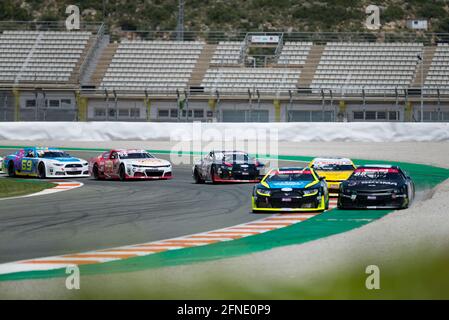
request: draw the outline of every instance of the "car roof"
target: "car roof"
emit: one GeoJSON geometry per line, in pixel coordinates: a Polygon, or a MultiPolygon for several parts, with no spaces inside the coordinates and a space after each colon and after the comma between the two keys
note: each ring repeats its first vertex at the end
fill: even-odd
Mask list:
{"type": "Polygon", "coordinates": [[[399,167],[397,166],[391,165],[379,164],[381,165],[370,164],[372,165],[367,165],[359,166],[358,169],[364,169],[362,168],[373,169],[399,169],[399,167]]]}
{"type": "Polygon", "coordinates": [[[147,153],[147,151],[142,149],[114,149],[109,152],[127,153],[147,153]]]}
{"type": "Polygon", "coordinates": [[[281,172],[286,171],[301,171],[312,170],[308,167],[281,167],[273,170],[276,171],[281,172]]]}
{"type": "Polygon", "coordinates": [[[326,162],[331,162],[342,163],[353,164],[353,162],[352,160],[348,158],[338,157],[319,157],[312,160],[313,163],[326,162]]]}
{"type": "Polygon", "coordinates": [[[28,150],[31,150],[37,152],[47,152],[51,151],[56,152],[63,152],[63,150],[57,148],[45,147],[27,147],[22,150],[30,151],[28,150]]]}
{"type": "Polygon", "coordinates": [[[214,150],[211,152],[216,153],[229,153],[244,154],[248,154],[247,152],[235,150],[214,150]]]}

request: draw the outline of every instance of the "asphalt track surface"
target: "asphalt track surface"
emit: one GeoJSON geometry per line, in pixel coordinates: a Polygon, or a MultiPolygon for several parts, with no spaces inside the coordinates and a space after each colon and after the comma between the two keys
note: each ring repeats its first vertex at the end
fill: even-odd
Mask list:
{"type": "MultiPolygon", "coordinates": [[[[166,181],[97,181],[90,178],[77,180],[85,184],[82,188],[47,196],[5,200],[0,203],[0,263],[108,248],[167,239],[231,226],[260,219],[266,215],[252,215],[250,195],[254,184],[198,185],[194,184],[191,174],[191,166],[174,166],[174,179],[166,181]]],[[[70,152],[73,156],[88,159],[99,154],[90,152],[70,152]]],[[[0,155],[5,156],[14,150],[1,150],[0,155]]],[[[279,165],[295,165],[290,162],[279,165]]],[[[167,160],[167,156],[158,156],[167,160]]],[[[297,162],[298,166],[305,164],[297,162]]]]}

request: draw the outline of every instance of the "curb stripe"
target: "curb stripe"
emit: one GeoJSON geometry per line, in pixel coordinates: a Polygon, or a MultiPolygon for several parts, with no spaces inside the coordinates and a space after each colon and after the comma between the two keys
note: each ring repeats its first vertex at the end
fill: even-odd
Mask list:
{"type": "MultiPolygon", "coordinates": [[[[34,259],[4,264],[0,265],[0,274],[6,274],[16,272],[19,270],[22,272],[31,271],[59,269],[74,265],[79,265],[96,264],[127,259],[160,253],[171,250],[178,250],[186,248],[203,246],[253,236],[287,227],[307,220],[320,214],[313,211],[313,213],[296,213],[276,214],[254,221],[217,230],[170,239],[146,243],[124,246],[116,248],[98,250],[81,253],[75,253],[51,257],[34,259]]],[[[55,192],[69,190],[80,187],[84,184],[72,181],[54,181],[59,185],[52,189],[47,189],[55,192]]],[[[335,208],[334,201],[330,201],[330,209],[335,208]]]]}

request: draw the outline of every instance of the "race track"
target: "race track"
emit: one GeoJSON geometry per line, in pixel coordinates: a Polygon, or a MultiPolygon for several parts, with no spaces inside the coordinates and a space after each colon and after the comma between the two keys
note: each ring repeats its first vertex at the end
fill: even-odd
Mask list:
{"type": "MultiPolygon", "coordinates": [[[[250,196],[253,185],[249,184],[215,185],[197,185],[193,183],[190,166],[174,166],[174,179],[167,181],[141,181],[131,182],[109,181],[96,181],[92,179],[78,179],[85,184],[82,188],[46,196],[2,201],[0,209],[0,263],[57,255],[89,251],[171,238],[218,229],[260,219],[266,215],[255,215],[250,212],[250,196]]],[[[90,152],[70,152],[74,156],[88,159],[98,154],[90,152]]],[[[13,150],[1,150],[0,155],[5,156],[13,150]]]]}

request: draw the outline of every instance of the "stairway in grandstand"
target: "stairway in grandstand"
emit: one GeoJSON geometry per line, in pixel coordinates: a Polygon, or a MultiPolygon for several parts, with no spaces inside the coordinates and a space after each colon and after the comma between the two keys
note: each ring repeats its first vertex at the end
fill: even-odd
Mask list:
{"type": "Polygon", "coordinates": [[[423,63],[420,63],[417,69],[414,80],[412,84],[413,89],[414,88],[421,88],[423,79],[425,80],[426,79],[428,74],[435,54],[437,47],[433,46],[431,47],[424,47],[423,52],[423,63]]]}
{"type": "Polygon", "coordinates": [[[110,36],[102,34],[102,35],[98,36],[95,43],[94,43],[90,53],[90,57],[88,58],[80,76],[80,84],[83,86],[92,86],[91,79],[97,68],[98,63],[102,57],[104,51],[108,46],[110,42],[110,36]]]}
{"type": "Polygon", "coordinates": [[[215,53],[218,45],[210,44],[206,44],[199,57],[188,84],[189,88],[196,88],[201,87],[201,84],[204,77],[211,64],[213,56],[215,53]]]}
{"type": "Polygon", "coordinates": [[[316,71],[321,59],[325,46],[321,45],[313,45],[310,50],[301,73],[301,77],[299,79],[298,84],[298,88],[310,88],[315,75],[316,71]]]}
{"type": "Polygon", "coordinates": [[[101,52],[98,59],[96,67],[88,81],[88,85],[94,86],[98,88],[99,87],[106,72],[109,67],[116,52],[118,47],[118,43],[109,43],[101,52]]]}

